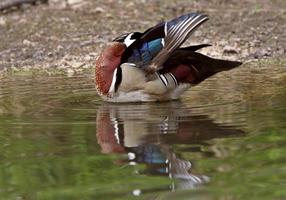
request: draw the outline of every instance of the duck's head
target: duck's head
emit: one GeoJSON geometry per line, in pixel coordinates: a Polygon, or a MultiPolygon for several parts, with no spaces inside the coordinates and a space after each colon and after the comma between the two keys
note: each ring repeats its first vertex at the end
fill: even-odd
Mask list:
{"type": "Polygon", "coordinates": [[[98,57],[96,61],[95,74],[95,80],[96,88],[98,92],[100,95],[110,97],[114,92],[116,85],[116,80],[118,80],[118,67],[120,66],[121,62],[121,57],[124,52],[126,48],[126,46],[124,43],[116,41],[112,41],[114,42],[109,43],[103,50],[98,57]]]}

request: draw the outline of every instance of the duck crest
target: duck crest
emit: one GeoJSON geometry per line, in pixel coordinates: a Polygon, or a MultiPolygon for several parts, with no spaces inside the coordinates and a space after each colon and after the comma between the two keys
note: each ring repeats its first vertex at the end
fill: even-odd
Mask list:
{"type": "Polygon", "coordinates": [[[110,96],[109,91],[114,77],[114,73],[118,66],[120,65],[121,61],[121,56],[126,48],[126,47],[123,43],[117,42],[113,42],[107,45],[107,46],[98,57],[96,61],[95,74],[95,78],[96,88],[99,94],[105,96],[110,96]]]}

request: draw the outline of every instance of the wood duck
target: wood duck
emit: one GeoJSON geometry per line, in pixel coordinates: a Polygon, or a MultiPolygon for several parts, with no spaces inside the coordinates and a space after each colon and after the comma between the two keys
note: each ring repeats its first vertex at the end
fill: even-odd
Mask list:
{"type": "Polygon", "coordinates": [[[95,83],[98,93],[104,100],[114,102],[135,102],[162,101],[178,99],[187,89],[199,83],[218,72],[232,69],[242,64],[241,62],[222,60],[211,58],[195,51],[211,45],[203,44],[194,46],[180,47],[197,28],[204,22],[208,20],[208,16],[201,13],[189,13],[168,21],[160,23],[142,33],[138,32],[125,33],[116,38],[105,47],[96,60],[95,75],[95,83]]]}

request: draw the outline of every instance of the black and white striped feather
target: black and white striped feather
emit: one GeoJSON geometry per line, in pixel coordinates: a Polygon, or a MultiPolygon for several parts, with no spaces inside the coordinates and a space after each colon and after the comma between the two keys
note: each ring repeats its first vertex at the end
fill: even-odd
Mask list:
{"type": "Polygon", "coordinates": [[[183,44],[194,31],[197,28],[204,22],[208,20],[208,16],[200,13],[191,13],[189,14],[183,15],[180,17],[165,23],[164,26],[164,35],[165,33],[164,42],[164,46],[162,49],[156,56],[152,61],[153,66],[156,66],[159,70],[163,65],[164,63],[173,52],[183,44]]]}

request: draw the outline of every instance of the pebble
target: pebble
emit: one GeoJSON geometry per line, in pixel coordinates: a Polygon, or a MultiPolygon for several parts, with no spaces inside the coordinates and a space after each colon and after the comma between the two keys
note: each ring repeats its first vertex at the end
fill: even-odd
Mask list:
{"type": "Polygon", "coordinates": [[[68,77],[72,77],[75,73],[76,72],[72,69],[69,68],[66,70],[67,74],[68,77]]]}
{"type": "Polygon", "coordinates": [[[282,49],[282,47],[279,51],[278,49],[278,53],[281,55],[285,55],[286,53],[286,49],[282,49]]]}
{"type": "Polygon", "coordinates": [[[51,6],[55,7],[59,9],[63,9],[67,7],[65,6],[67,6],[65,1],[61,0],[49,0],[49,5],[53,5],[51,6]]]}
{"type": "Polygon", "coordinates": [[[68,4],[72,4],[70,5],[74,4],[78,4],[83,3],[83,0],[67,0],[68,4]]]}
{"type": "Polygon", "coordinates": [[[98,7],[93,11],[98,14],[106,12],[105,11],[102,7],[98,7]]]}
{"type": "Polygon", "coordinates": [[[6,24],[6,19],[5,21],[4,17],[0,17],[0,26],[5,26],[6,24]]]}
{"type": "Polygon", "coordinates": [[[62,45],[58,45],[56,49],[58,50],[56,51],[60,51],[65,49],[64,48],[62,45]]]}
{"type": "Polygon", "coordinates": [[[85,5],[86,3],[87,5],[87,2],[82,0],[67,0],[67,2],[68,6],[72,8],[73,9],[78,9],[85,5]]]}
{"type": "Polygon", "coordinates": [[[271,51],[270,53],[269,49],[259,49],[261,50],[257,50],[254,54],[254,56],[253,54],[254,58],[261,58],[266,56],[270,56],[271,55],[271,51]]]}
{"type": "Polygon", "coordinates": [[[238,49],[230,46],[225,46],[223,49],[223,53],[228,54],[238,54],[239,53],[238,49]]]}
{"type": "Polygon", "coordinates": [[[24,39],[22,43],[25,45],[30,46],[35,46],[35,43],[30,41],[26,39],[24,39]]]}
{"type": "Polygon", "coordinates": [[[49,57],[53,57],[53,53],[52,52],[48,52],[47,56],[49,57]]]}

